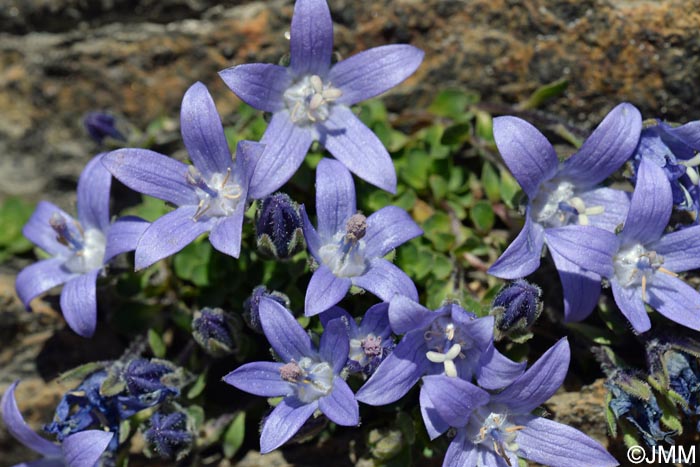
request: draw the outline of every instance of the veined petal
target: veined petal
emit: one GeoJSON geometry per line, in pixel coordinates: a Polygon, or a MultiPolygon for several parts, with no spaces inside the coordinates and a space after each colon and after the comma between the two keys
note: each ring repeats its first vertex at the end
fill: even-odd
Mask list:
{"type": "Polygon", "coordinates": [[[477,381],[479,386],[485,389],[492,390],[504,388],[509,385],[524,372],[526,366],[526,362],[515,362],[502,355],[491,342],[486,350],[482,353],[476,373],[477,381]]]}
{"type": "Polygon", "coordinates": [[[351,174],[340,162],[324,158],[319,163],[316,170],[316,205],[318,221],[318,233],[322,239],[327,240],[333,237],[337,232],[345,230],[345,224],[349,217],[357,212],[356,203],[355,188],[351,174]]]}
{"type": "Polygon", "coordinates": [[[359,120],[349,108],[341,104],[332,106],[328,119],[315,125],[319,135],[319,141],[331,154],[351,171],[360,178],[390,193],[396,193],[396,173],[390,156],[386,149],[376,135],[359,120]]]}
{"type": "Polygon", "coordinates": [[[535,363],[508,387],[491,398],[493,402],[506,404],[513,414],[523,414],[528,413],[549,399],[563,383],[568,369],[570,358],[570,351],[567,339],[563,337],[543,355],[535,363]]]}
{"type": "Polygon", "coordinates": [[[232,156],[225,137],[221,120],[212,97],[204,84],[197,82],[188,89],[183,98],[181,109],[181,129],[182,137],[190,158],[195,167],[208,179],[215,173],[226,173],[227,169],[232,167],[232,156]]]}
{"type": "Polygon", "coordinates": [[[115,433],[98,430],[86,430],[69,435],[63,441],[61,446],[66,465],[70,467],[91,467],[95,465],[108,446],[115,433]]]}
{"type": "Polygon", "coordinates": [[[422,385],[420,390],[419,399],[419,403],[422,417],[427,431],[431,440],[432,440],[438,437],[448,430],[450,426],[439,414],[436,409],[425,388],[425,385],[422,385]]]}
{"type": "Polygon", "coordinates": [[[367,271],[361,276],[351,278],[353,284],[370,292],[384,301],[389,302],[395,295],[402,295],[417,301],[418,297],[417,289],[412,281],[402,270],[392,263],[382,258],[377,258],[372,260],[367,271]]]}
{"type": "Polygon", "coordinates": [[[238,258],[240,254],[242,229],[245,211],[245,204],[242,200],[238,205],[232,214],[223,218],[219,218],[212,228],[209,239],[213,247],[219,251],[235,258],[238,258]]]}
{"type": "Polygon", "coordinates": [[[629,210],[630,198],[630,193],[619,190],[604,187],[600,187],[581,193],[576,194],[584,203],[587,208],[595,208],[602,207],[604,211],[600,214],[588,215],[589,224],[611,232],[615,232],[618,226],[623,224],[629,210]]]}
{"type": "Polygon", "coordinates": [[[195,222],[193,218],[197,210],[197,206],[191,205],[181,207],[166,214],[152,223],[142,235],[137,245],[135,253],[135,269],[139,270],[147,267],[162,259],[177,253],[194,240],[200,235],[210,230],[213,226],[212,219],[201,219],[195,222]]]}
{"type": "Polygon", "coordinates": [[[29,308],[30,303],[34,298],[56,286],[65,283],[78,275],[63,268],[65,260],[61,258],[46,259],[33,264],[23,269],[18,275],[16,279],[15,286],[18,296],[26,308],[29,308]]]}
{"type": "Polygon", "coordinates": [[[336,376],[333,381],[333,387],[332,392],[328,395],[323,397],[318,400],[319,408],[329,419],[339,425],[346,426],[357,426],[359,423],[359,407],[352,391],[345,381],[341,377],[336,376]]]}
{"type": "Polygon", "coordinates": [[[60,456],[61,451],[59,446],[40,436],[29,427],[18,408],[15,396],[15,390],[20,381],[14,381],[7,389],[3,395],[0,405],[3,420],[7,429],[11,435],[26,447],[36,452],[45,456],[60,456]]]}
{"type": "Polygon", "coordinates": [[[260,142],[266,146],[256,163],[249,189],[249,198],[260,199],[275,191],[290,179],[302,163],[313,140],[313,136],[310,128],[300,127],[294,124],[287,110],[274,113],[260,142]]]}
{"type": "Polygon", "coordinates": [[[640,112],[632,105],[628,103],[622,103],[617,106],[608,114],[575,154],[563,163],[560,175],[582,187],[587,187],[599,184],[622,166],[630,157],[638,144],[642,125],[640,112]]]}
{"type": "Polygon", "coordinates": [[[260,315],[260,321],[264,332],[270,344],[275,351],[285,362],[298,361],[314,352],[312,346],[309,336],[299,324],[291,313],[284,308],[281,304],[269,298],[263,297],[260,301],[259,311],[260,315]]]}
{"type": "Polygon", "coordinates": [[[493,340],[494,316],[487,316],[480,318],[475,318],[462,309],[458,305],[454,307],[463,311],[462,314],[453,309],[451,316],[454,321],[471,339],[479,350],[484,351],[492,344],[493,340]]]}
{"type": "Polygon", "coordinates": [[[352,283],[350,278],[336,277],[326,265],[322,265],[314,273],[307,287],[305,302],[305,316],[314,316],[326,310],[335,305],[343,299],[349,290],[352,283]]]}
{"type": "Polygon", "coordinates": [[[167,201],[179,206],[197,204],[198,200],[192,186],[187,183],[186,176],[188,172],[188,166],[176,160],[158,153],[144,149],[127,148],[113,151],[103,156],[102,162],[109,172],[122,183],[135,191],[167,201]]]}
{"type": "Polygon", "coordinates": [[[549,420],[539,417],[529,417],[523,424],[525,428],[517,432],[517,436],[515,442],[519,448],[518,452],[522,457],[541,464],[562,467],[579,467],[583,465],[598,467],[610,467],[620,465],[599,443],[574,428],[549,420]]]}
{"type": "Polygon", "coordinates": [[[645,158],[642,158],[637,175],[637,180],[626,221],[621,234],[625,239],[633,239],[643,244],[654,241],[660,238],[669,221],[673,203],[670,184],[662,168],[645,158]]]}
{"type": "Polygon", "coordinates": [[[69,249],[64,245],[58,242],[56,233],[50,225],[50,220],[54,213],[61,215],[67,222],[74,222],[73,218],[58,207],[52,203],[45,201],[40,201],[37,205],[35,210],[29,220],[24,226],[22,230],[24,236],[43,250],[54,256],[65,255],[69,255],[69,249]]]}
{"type": "Polygon", "coordinates": [[[531,217],[528,212],[523,228],[516,238],[489,269],[488,273],[497,277],[505,279],[515,279],[524,277],[535,271],[539,267],[542,250],[544,243],[544,228],[540,225],[532,221],[531,217]]]}
{"type": "Polygon", "coordinates": [[[64,285],[60,298],[60,303],[62,312],[67,323],[72,330],[81,336],[88,338],[93,336],[95,330],[97,317],[96,288],[96,280],[100,269],[97,269],[73,278],[64,285]]]}
{"type": "Polygon", "coordinates": [[[373,334],[376,336],[380,336],[384,339],[389,338],[391,334],[391,329],[388,314],[389,303],[384,302],[384,303],[375,304],[367,310],[360,324],[360,331],[366,334],[373,334]]]}
{"type": "Polygon", "coordinates": [[[330,321],[324,328],[323,334],[321,336],[319,347],[319,353],[322,359],[332,365],[334,374],[339,374],[347,362],[349,353],[349,339],[347,329],[341,318],[330,321]]]}
{"type": "Polygon", "coordinates": [[[386,206],[368,217],[366,234],[364,238],[366,245],[365,254],[369,257],[382,257],[392,250],[413,238],[417,237],[423,233],[422,229],[417,225],[406,211],[396,206],[386,206]]]}
{"type": "Polygon", "coordinates": [[[337,102],[350,106],[362,101],[376,96],[394,87],[413,74],[420,65],[424,56],[424,52],[416,47],[405,44],[393,44],[373,48],[359,53],[334,65],[329,72],[327,80],[336,88],[342,90],[342,95],[337,102]]]}
{"type": "MultiPolygon", "coordinates": [[[[457,435],[450,444],[444,458],[443,467],[455,467],[478,466],[480,450],[472,443],[466,439],[465,430],[459,430],[457,435]]],[[[484,466],[493,467],[497,467],[490,464],[483,464],[484,466]]]]}
{"type": "Polygon", "coordinates": [[[529,123],[519,118],[510,116],[493,118],[493,132],[497,147],[506,164],[511,172],[530,199],[535,197],[541,183],[553,177],[558,167],[558,159],[553,147],[542,133],[529,123]]]}
{"type": "Polygon", "coordinates": [[[416,330],[423,330],[427,328],[433,320],[437,317],[435,313],[424,307],[415,301],[402,295],[397,295],[390,301],[388,313],[391,327],[396,334],[404,334],[416,330]]]}
{"type": "Polygon", "coordinates": [[[665,235],[655,242],[648,245],[648,249],[656,252],[664,258],[663,267],[673,272],[681,272],[700,268],[700,225],[696,225],[665,235]]]}
{"type": "Polygon", "coordinates": [[[666,133],[668,133],[681,140],[686,145],[696,151],[700,151],[700,121],[692,121],[677,127],[672,127],[666,124],[662,124],[666,133]]]}
{"type": "Polygon", "coordinates": [[[271,362],[251,362],[243,365],[223,377],[224,382],[246,392],[260,396],[267,397],[288,396],[293,394],[293,389],[289,383],[281,379],[280,370],[285,363],[271,362]]]}
{"type": "Polygon", "coordinates": [[[642,333],[648,331],[651,327],[651,323],[645,307],[641,292],[641,287],[636,286],[630,287],[621,287],[616,279],[612,279],[610,282],[615,301],[620,310],[630,323],[634,329],[636,333],[642,333]]]}
{"type": "Polygon", "coordinates": [[[396,401],[405,395],[416,383],[426,371],[429,363],[425,355],[427,350],[422,329],[407,333],[391,354],[382,362],[369,379],[356,394],[356,400],[373,406],[386,405],[396,401]]]}
{"type": "Polygon", "coordinates": [[[92,159],[86,166],[80,176],[77,187],[77,204],[78,218],[83,228],[86,229],[94,228],[99,230],[105,232],[109,226],[110,220],[109,209],[111,181],[112,176],[103,165],[101,161],[103,154],[99,154],[92,159]]]}
{"type": "Polygon", "coordinates": [[[442,419],[446,421],[450,426],[461,427],[466,425],[474,409],[485,404],[489,401],[489,393],[469,382],[456,377],[451,377],[443,375],[430,375],[423,377],[423,388],[434,405],[436,410],[442,419]]]}
{"type": "Polygon", "coordinates": [[[613,256],[618,250],[619,242],[616,234],[591,226],[571,225],[562,227],[545,229],[545,239],[550,251],[576,265],[581,268],[595,273],[605,277],[610,277],[613,273],[613,256]]]}
{"type": "Polygon", "coordinates": [[[329,9],[326,0],[298,0],[295,5],[291,26],[290,49],[290,66],[296,75],[316,75],[325,76],[330,65],[333,45],[333,25],[329,9]]]}
{"type": "Polygon", "coordinates": [[[269,64],[243,64],[220,71],[219,75],[226,85],[242,100],[256,109],[268,112],[277,112],[284,108],[283,93],[290,86],[292,79],[288,69],[279,65],[269,64]]]}
{"type": "Polygon", "coordinates": [[[349,313],[339,306],[334,306],[318,315],[324,330],[328,324],[333,320],[340,319],[346,327],[349,336],[353,336],[357,334],[358,328],[354,318],[349,313]]]}
{"type": "Polygon", "coordinates": [[[601,291],[601,276],[591,271],[586,271],[563,256],[555,249],[549,249],[557,269],[562,284],[564,299],[564,322],[576,322],[581,321],[588,317],[598,303],[601,291]]]}
{"type": "Polygon", "coordinates": [[[321,239],[311,223],[305,210],[305,206],[303,204],[300,208],[300,213],[302,217],[302,227],[307,246],[310,253],[317,261],[321,262],[319,251],[321,247],[321,239]]]}
{"type": "Polygon", "coordinates": [[[136,216],[125,216],[112,223],[107,231],[106,246],[104,261],[105,264],[119,254],[135,250],[139,240],[145,231],[151,224],[148,222],[136,216]]]}
{"type": "MultiPolygon", "coordinates": [[[[233,173],[245,194],[246,203],[249,197],[248,193],[255,170],[257,162],[261,157],[266,145],[257,142],[246,140],[242,140],[237,143],[233,166],[233,173]]],[[[273,187],[274,180],[271,180],[269,185],[262,184],[258,186],[258,190],[267,190],[271,188],[273,192],[277,187],[276,185],[273,187]]]]}
{"type": "Polygon", "coordinates": [[[260,441],[261,453],[265,454],[274,450],[281,446],[297,433],[297,432],[314,412],[318,407],[318,403],[315,401],[309,404],[305,404],[295,398],[287,397],[279,403],[265,420],[262,431],[260,441]]]}
{"type": "Polygon", "coordinates": [[[700,330],[700,293],[680,279],[660,272],[655,272],[653,280],[646,290],[649,296],[648,303],[661,314],[673,321],[689,328],[696,330],[700,330]]]}

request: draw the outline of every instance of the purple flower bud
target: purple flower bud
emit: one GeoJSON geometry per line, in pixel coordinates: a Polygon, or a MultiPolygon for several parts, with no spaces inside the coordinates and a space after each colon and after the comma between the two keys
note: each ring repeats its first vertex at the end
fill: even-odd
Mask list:
{"type": "Polygon", "coordinates": [[[524,331],[532,325],[539,315],[542,309],[542,305],[540,300],[541,294],[541,289],[537,286],[521,279],[519,279],[505,286],[497,295],[494,300],[492,307],[492,312],[495,316],[495,323],[497,330],[506,333],[516,330],[524,331]]]}
{"type": "Polygon", "coordinates": [[[245,301],[243,305],[244,309],[243,317],[247,325],[256,332],[263,335],[263,330],[260,323],[259,308],[261,298],[265,297],[270,298],[280,304],[286,309],[288,310],[290,306],[290,300],[285,294],[275,291],[269,293],[267,289],[263,284],[254,289],[251,295],[245,301]]]}
{"type": "Polygon", "coordinates": [[[116,121],[113,115],[100,112],[91,112],[86,115],[83,121],[83,123],[90,136],[100,145],[107,136],[117,140],[126,141],[126,139],[116,127],[116,121]]]}
{"type": "Polygon", "coordinates": [[[144,431],[144,437],[147,443],[146,454],[150,457],[154,457],[154,453],[164,459],[181,460],[190,452],[194,440],[194,436],[188,424],[187,416],[181,412],[175,412],[167,415],[160,413],[154,413],[150,419],[150,427],[144,431]]]}
{"type": "Polygon", "coordinates": [[[266,255],[278,259],[287,259],[305,248],[305,243],[302,228],[302,223],[299,211],[299,206],[287,195],[283,193],[277,193],[263,198],[256,222],[257,243],[260,251],[266,255]]]}
{"type": "Polygon", "coordinates": [[[204,308],[195,313],[192,323],[192,332],[194,340],[209,354],[216,357],[222,357],[234,353],[237,348],[236,339],[235,337],[238,333],[238,328],[232,316],[219,308],[204,308]]]}

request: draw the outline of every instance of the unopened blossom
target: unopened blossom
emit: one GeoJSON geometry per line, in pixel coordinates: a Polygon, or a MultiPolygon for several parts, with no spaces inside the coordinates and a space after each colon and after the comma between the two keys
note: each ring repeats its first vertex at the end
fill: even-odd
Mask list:
{"type": "Polygon", "coordinates": [[[266,146],[258,162],[251,184],[251,195],[257,198],[268,194],[280,187],[293,175],[301,164],[312,142],[316,139],[338,160],[359,177],[391,193],[396,191],[396,174],[389,154],[375,134],[354,115],[349,106],[385,92],[410,76],[422,62],[424,52],[412,46],[403,44],[381,46],[357,54],[331,66],[333,43],[333,26],[329,9],[325,0],[296,0],[291,26],[290,47],[290,67],[284,67],[272,64],[243,64],[221,71],[220,76],[232,91],[241,99],[257,109],[272,113],[272,118],[261,141],[266,146]]]}
{"type": "MultiPolygon", "coordinates": [[[[559,228],[570,225],[594,226],[613,232],[624,219],[629,205],[628,193],[599,185],[627,161],[637,146],[641,129],[641,115],[633,105],[623,103],[613,109],[574,155],[560,163],[552,146],[540,132],[524,120],[509,116],[495,118],[493,124],[495,142],[506,164],[527,196],[525,224],[519,235],[491,267],[489,273],[501,278],[510,279],[522,278],[539,268],[543,245],[552,246],[553,238],[567,234],[559,228]]],[[[549,248],[563,285],[565,320],[578,321],[588,316],[596,305],[600,290],[600,275],[584,270],[566,259],[559,249],[549,248]]],[[[595,230],[580,230],[582,237],[569,240],[574,249],[578,243],[596,242],[595,230]]]]}
{"type": "Polygon", "coordinates": [[[339,162],[324,158],[318,165],[316,175],[316,208],[318,220],[318,229],[314,229],[303,206],[302,213],[304,234],[310,252],[320,266],[314,273],[307,289],[305,301],[305,315],[310,316],[318,314],[337,304],[346,294],[353,284],[372,293],[388,303],[395,295],[405,295],[417,301],[417,291],[414,284],[403,271],[383,257],[393,249],[423,232],[403,209],[395,206],[386,206],[368,217],[357,211],[353,179],[349,171],[339,162]]]}
{"type": "Polygon", "coordinates": [[[60,445],[52,442],[40,436],[28,426],[18,408],[14,393],[20,381],[15,381],[5,392],[0,403],[0,409],[2,413],[2,419],[11,435],[29,449],[43,456],[41,459],[15,465],[15,467],[94,467],[114,436],[114,433],[97,430],[89,430],[77,432],[63,439],[60,445]]]}
{"type": "Polygon", "coordinates": [[[91,337],[95,331],[97,314],[96,281],[106,264],[117,255],[134,249],[140,236],[149,224],[141,219],[134,217],[125,217],[111,223],[109,211],[109,198],[112,175],[101,165],[101,153],[89,162],[79,177],[77,192],[77,220],[50,202],[41,201],[23,229],[24,236],[51,255],[50,259],[42,260],[22,270],[16,280],[16,290],[25,307],[29,308],[31,300],[58,285],[65,284],[61,293],[60,304],[65,320],[70,328],[83,337],[91,337]]]}
{"type": "Polygon", "coordinates": [[[260,300],[259,314],[264,333],[281,362],[256,362],[245,364],[224,377],[224,381],[241,390],[264,397],[285,397],[266,418],[262,428],[260,443],[261,453],[266,453],[278,448],[294,436],[310,417],[318,410],[338,425],[353,426],[359,424],[359,408],[352,391],[340,375],[347,361],[349,349],[349,340],[344,324],[338,319],[329,323],[323,332],[318,349],[313,345],[309,336],[292,315],[277,302],[265,297],[260,300]]]}
{"type": "Polygon", "coordinates": [[[240,253],[242,225],[249,195],[250,181],[255,161],[262,149],[258,143],[243,141],[238,144],[235,162],[232,158],[214,102],[205,86],[198,82],[189,88],[183,99],[181,111],[181,133],[190,158],[194,165],[188,165],[161,154],[145,149],[127,148],[114,151],[105,156],[104,164],[115,177],[131,189],[169,202],[177,206],[175,210],[156,220],[143,234],[136,247],[135,258],[136,269],[142,269],[181,250],[203,233],[210,232],[209,240],[214,248],[237,259],[240,253]]]}
{"type": "Polygon", "coordinates": [[[619,464],[600,444],[574,428],[531,414],[533,410],[548,400],[563,383],[570,360],[570,351],[567,339],[562,339],[525,372],[499,393],[491,394],[462,379],[436,375],[424,378],[424,391],[433,411],[448,425],[456,429],[456,435],[447,450],[442,467],[463,467],[468,466],[495,467],[518,466],[521,458],[552,467],[611,467],[619,464]]]}
{"type": "Polygon", "coordinates": [[[164,459],[177,460],[181,460],[188,455],[194,443],[195,436],[189,423],[187,413],[177,411],[166,415],[159,412],[155,413],[150,417],[149,426],[143,433],[147,446],[146,454],[152,457],[158,456],[164,459]]]}

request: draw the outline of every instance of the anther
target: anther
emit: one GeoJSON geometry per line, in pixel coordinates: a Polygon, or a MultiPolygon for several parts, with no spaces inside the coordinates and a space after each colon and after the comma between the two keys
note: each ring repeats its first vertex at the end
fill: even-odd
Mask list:
{"type": "Polygon", "coordinates": [[[346,223],[346,239],[351,242],[356,242],[365,236],[367,227],[367,220],[365,216],[359,213],[358,213],[351,216],[346,223]]]}

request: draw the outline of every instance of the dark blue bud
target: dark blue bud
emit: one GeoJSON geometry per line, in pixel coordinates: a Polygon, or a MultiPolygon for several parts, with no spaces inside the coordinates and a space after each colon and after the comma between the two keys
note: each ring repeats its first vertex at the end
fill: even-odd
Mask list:
{"type": "Polygon", "coordinates": [[[150,458],[155,454],[162,458],[179,461],[185,457],[190,451],[192,447],[194,439],[194,435],[188,424],[188,418],[183,412],[174,412],[169,414],[156,413],[151,416],[150,421],[150,427],[144,431],[144,437],[147,443],[146,453],[150,458]]]}
{"type": "Polygon", "coordinates": [[[221,357],[233,354],[237,349],[236,336],[239,334],[238,329],[232,315],[225,313],[221,308],[204,308],[195,313],[192,323],[192,332],[194,340],[208,353],[215,357],[221,357]]]}
{"type": "Polygon", "coordinates": [[[302,223],[298,205],[287,195],[283,193],[277,193],[263,198],[256,220],[256,234],[258,249],[267,256],[278,259],[287,259],[306,248],[302,229],[302,223]]]}
{"type": "Polygon", "coordinates": [[[100,112],[91,112],[86,115],[83,121],[85,127],[92,139],[101,145],[106,136],[121,141],[126,141],[126,139],[116,127],[116,121],[113,115],[100,112]]]}
{"type": "Polygon", "coordinates": [[[261,298],[266,297],[274,300],[283,305],[286,309],[290,309],[290,300],[285,294],[276,291],[268,292],[268,289],[263,285],[255,287],[251,295],[251,296],[246,299],[243,305],[244,309],[243,317],[249,327],[258,333],[262,334],[263,332],[259,316],[259,307],[261,298]]]}
{"type": "Polygon", "coordinates": [[[173,390],[177,389],[167,384],[164,377],[176,370],[175,366],[163,360],[150,360],[139,358],[129,362],[123,372],[123,376],[129,394],[136,396],[163,390],[173,390]]]}
{"type": "Polygon", "coordinates": [[[496,328],[500,331],[506,333],[512,330],[526,330],[533,324],[541,312],[542,306],[540,299],[541,295],[541,289],[535,285],[531,284],[525,280],[519,279],[505,286],[497,295],[494,300],[492,308],[492,312],[495,316],[495,320],[496,328]]]}

